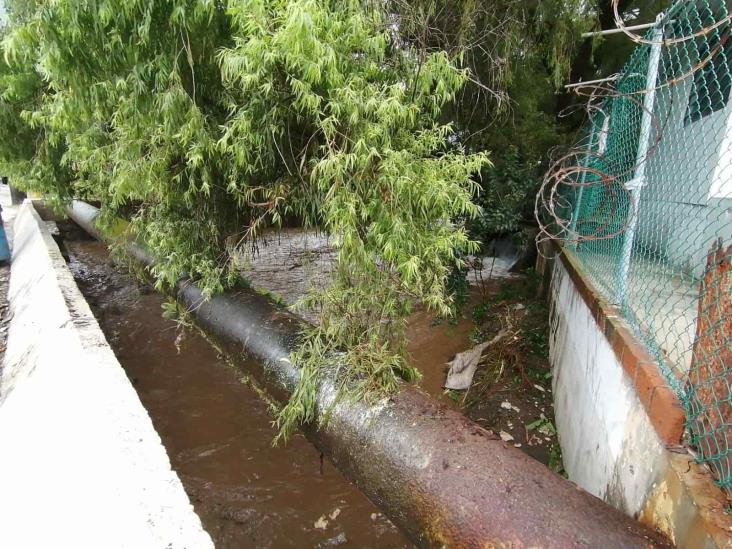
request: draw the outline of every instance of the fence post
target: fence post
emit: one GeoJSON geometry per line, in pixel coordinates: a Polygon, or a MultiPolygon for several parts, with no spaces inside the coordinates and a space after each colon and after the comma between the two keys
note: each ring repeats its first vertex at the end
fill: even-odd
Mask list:
{"type": "MultiPolygon", "coordinates": [[[[587,171],[583,170],[580,176],[578,192],[571,219],[567,236],[571,239],[573,234],[576,234],[576,226],[579,215],[587,177],[587,171]]],[[[594,146],[596,127],[595,117],[591,117],[591,122],[590,135],[587,152],[584,158],[584,168],[587,168],[589,165],[594,146]]],[[[579,239],[578,239],[572,244],[576,247],[579,239]]]]}
{"type": "MultiPolygon", "coordinates": [[[[592,117],[589,143],[587,152],[584,159],[584,166],[585,170],[582,171],[579,182],[579,188],[570,223],[567,235],[570,239],[572,234],[576,234],[576,227],[579,217],[585,188],[587,180],[588,169],[593,155],[593,149],[595,145],[595,138],[597,134],[597,148],[596,155],[599,159],[605,152],[609,128],[610,116],[601,109],[598,110],[599,115],[603,117],[603,121],[598,134],[596,119],[592,117]]],[[[580,240],[579,235],[572,244],[575,249],[580,240]]]]}
{"type": "Polygon", "coordinates": [[[630,205],[626,229],[623,236],[623,243],[618,274],[618,282],[616,300],[619,305],[623,305],[626,300],[629,274],[632,252],[638,221],[638,212],[642,188],[645,184],[647,156],[650,144],[650,138],[655,100],[662,44],[664,34],[661,19],[665,15],[661,14],[657,20],[657,25],[651,35],[652,42],[646,78],[641,125],[633,178],[624,185],[629,192],[630,205]]]}

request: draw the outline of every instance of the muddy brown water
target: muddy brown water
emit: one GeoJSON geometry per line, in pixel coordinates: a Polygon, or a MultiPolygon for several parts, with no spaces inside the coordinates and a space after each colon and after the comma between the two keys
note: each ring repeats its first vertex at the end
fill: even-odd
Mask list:
{"type": "Polygon", "coordinates": [[[71,269],[110,344],[147,409],[192,502],[203,523],[218,548],[330,547],[335,546],[386,548],[411,547],[408,541],[373,505],[298,433],[285,447],[271,447],[275,433],[267,407],[241,379],[241,374],[224,362],[202,336],[188,329],[182,336],[176,323],[161,317],[162,296],[140,285],[110,261],[105,245],[91,240],[68,240],[64,243],[71,269]]]}
{"type": "MultiPolygon", "coordinates": [[[[445,396],[443,388],[449,368],[447,363],[453,359],[457,353],[462,352],[474,346],[469,337],[475,326],[471,318],[461,314],[453,322],[446,320],[436,323],[434,312],[422,309],[414,313],[409,319],[406,336],[408,341],[407,349],[412,363],[421,371],[422,375],[420,386],[434,397],[452,405],[452,401],[445,396]]],[[[476,294],[470,301],[466,310],[479,301],[476,294]]]]}

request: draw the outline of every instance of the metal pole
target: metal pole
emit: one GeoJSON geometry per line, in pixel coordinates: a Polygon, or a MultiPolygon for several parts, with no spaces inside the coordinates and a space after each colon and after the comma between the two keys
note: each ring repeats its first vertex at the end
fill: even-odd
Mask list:
{"type": "Polygon", "coordinates": [[[591,86],[615,81],[619,79],[621,75],[615,74],[608,77],[604,78],[567,84],[565,85],[565,89],[572,89],[578,87],[591,86]]]}
{"type": "Polygon", "coordinates": [[[582,38],[588,38],[596,36],[602,36],[622,33],[648,29],[653,27],[658,23],[654,22],[654,23],[641,24],[632,26],[627,26],[623,29],[619,28],[609,29],[598,31],[586,32],[582,34],[582,38]]]}
{"type": "MultiPolygon", "coordinates": [[[[570,223],[568,236],[576,233],[576,227],[579,216],[582,201],[587,180],[587,172],[585,169],[580,177],[578,194],[570,223]]],[[[609,123],[609,116],[600,109],[599,115],[603,116],[603,122],[600,131],[599,139],[597,141],[597,151],[598,155],[602,155],[605,150],[606,141],[609,123]]],[[[595,140],[597,125],[594,116],[591,120],[591,130],[587,153],[584,160],[584,167],[587,169],[591,161],[595,140]]]]}
{"type": "Polygon", "coordinates": [[[658,75],[663,35],[663,28],[661,24],[662,13],[658,20],[658,25],[652,34],[653,43],[651,47],[645,87],[647,91],[644,98],[642,119],[637,152],[635,162],[635,170],[633,178],[624,185],[629,192],[629,199],[630,203],[626,229],[623,236],[623,244],[618,274],[618,286],[616,300],[619,305],[624,304],[627,297],[628,280],[633,246],[637,229],[639,206],[642,188],[645,184],[647,157],[650,144],[650,138],[658,75]]]}

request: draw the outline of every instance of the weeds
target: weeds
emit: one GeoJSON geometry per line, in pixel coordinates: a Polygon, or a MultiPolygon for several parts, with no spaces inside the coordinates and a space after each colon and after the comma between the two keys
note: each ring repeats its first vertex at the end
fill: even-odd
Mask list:
{"type": "Polygon", "coordinates": [[[568,475],[564,468],[562,455],[561,448],[558,442],[555,442],[551,447],[549,453],[549,462],[548,464],[549,468],[566,478],[568,478],[568,475]]]}
{"type": "Polygon", "coordinates": [[[553,420],[550,381],[552,376],[548,366],[549,347],[548,308],[535,298],[536,278],[532,273],[525,277],[503,280],[472,309],[472,318],[475,324],[469,335],[472,344],[477,345],[501,330],[508,330],[512,335],[485,351],[468,392],[446,391],[446,397],[462,407],[466,414],[495,431],[513,431],[516,445],[527,449],[529,453],[547,463],[556,471],[562,472],[561,452],[556,441],[557,433],[553,420]],[[505,408],[510,401],[510,409],[505,408]]]}

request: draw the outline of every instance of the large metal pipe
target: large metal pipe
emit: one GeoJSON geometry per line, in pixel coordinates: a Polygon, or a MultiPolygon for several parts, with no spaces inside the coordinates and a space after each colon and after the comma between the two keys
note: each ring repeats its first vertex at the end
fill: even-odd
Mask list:
{"type": "MultiPolygon", "coordinates": [[[[524,454],[459,413],[438,402],[419,389],[405,384],[398,393],[375,404],[345,400],[334,405],[336,390],[331,379],[324,381],[318,395],[318,416],[328,411],[330,419],[324,426],[307,425],[302,428],[310,440],[398,526],[420,547],[666,547],[670,544],[663,536],[631,519],[524,454]]],[[[198,325],[217,341],[228,355],[239,361],[245,353],[258,361],[242,361],[259,386],[274,399],[283,403],[295,388],[300,374],[288,357],[297,344],[303,320],[252,290],[237,290],[205,300],[200,290],[187,279],[178,284],[177,298],[193,314],[198,325]]],[[[91,234],[95,234],[93,210],[76,202],[69,210],[70,217],[91,234]]]]}

